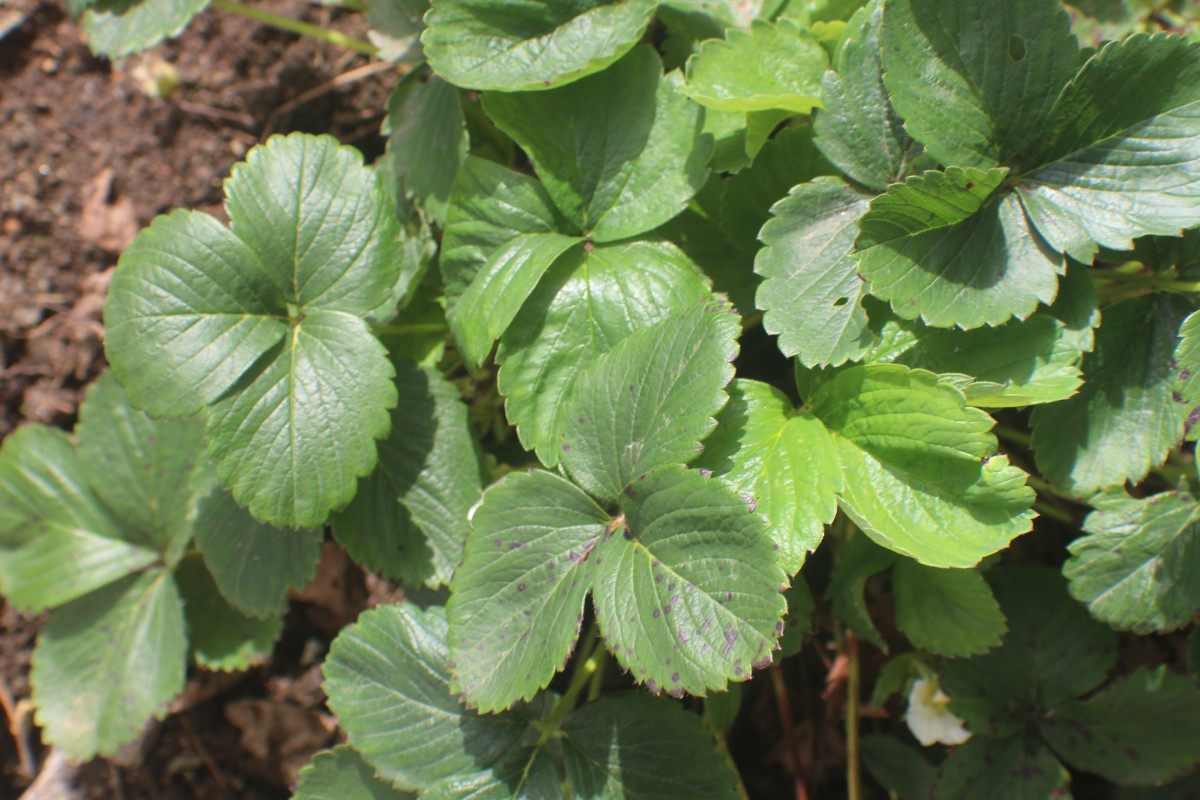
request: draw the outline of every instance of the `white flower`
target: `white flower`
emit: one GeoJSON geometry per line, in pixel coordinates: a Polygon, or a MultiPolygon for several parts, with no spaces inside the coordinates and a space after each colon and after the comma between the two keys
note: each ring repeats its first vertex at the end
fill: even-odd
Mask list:
{"type": "Polygon", "coordinates": [[[971,736],[965,725],[964,721],[949,711],[948,706],[950,699],[940,688],[935,680],[921,678],[914,681],[909,697],[909,706],[905,716],[906,723],[919,742],[926,747],[938,742],[949,745],[957,745],[966,742],[971,736]]]}

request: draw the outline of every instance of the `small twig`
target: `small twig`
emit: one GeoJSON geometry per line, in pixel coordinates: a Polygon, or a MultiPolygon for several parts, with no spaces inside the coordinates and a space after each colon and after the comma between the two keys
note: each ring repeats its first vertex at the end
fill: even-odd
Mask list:
{"type": "Polygon", "coordinates": [[[186,113],[218,120],[232,124],[252,133],[257,130],[258,125],[254,118],[249,114],[183,101],[178,101],[174,104],[182,111],[186,113]]]}
{"type": "Polygon", "coordinates": [[[110,761],[108,765],[110,784],[115,800],[125,800],[125,795],[123,781],[118,767],[110,761]]]}
{"type": "Polygon", "coordinates": [[[848,692],[845,713],[846,732],[848,800],[859,800],[862,796],[859,739],[859,717],[860,669],[858,640],[853,632],[847,631],[845,640],[846,650],[849,661],[848,692]]]}
{"type": "Polygon", "coordinates": [[[207,750],[196,735],[185,713],[178,718],[190,744],[202,761],[218,785],[223,790],[227,790],[229,785],[221,771],[207,750]]]}
{"type": "Polygon", "coordinates": [[[0,703],[9,722],[9,731],[16,746],[18,757],[18,772],[21,777],[32,780],[37,773],[36,764],[27,737],[29,730],[29,713],[17,703],[4,679],[0,675],[0,703]]]}
{"type": "Polygon", "coordinates": [[[279,106],[270,113],[260,138],[265,139],[274,131],[277,119],[299,107],[337,89],[385,71],[396,69],[395,65],[390,62],[380,61],[367,64],[336,76],[328,81],[304,92],[279,106]]]}
{"type": "Polygon", "coordinates": [[[781,664],[776,662],[770,669],[772,683],[781,724],[783,728],[786,747],[792,766],[794,793],[795,800],[808,800],[808,794],[803,775],[802,759],[798,741],[795,735],[795,724],[781,664]]]}

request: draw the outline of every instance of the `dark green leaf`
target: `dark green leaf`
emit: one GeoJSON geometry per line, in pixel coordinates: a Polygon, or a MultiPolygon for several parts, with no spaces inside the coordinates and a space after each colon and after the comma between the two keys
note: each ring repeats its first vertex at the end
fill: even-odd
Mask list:
{"type": "Polygon", "coordinates": [[[260,619],[249,617],[232,606],[222,595],[208,570],[200,558],[186,558],[177,568],[175,575],[184,608],[190,652],[196,663],[207,669],[227,671],[243,670],[267,660],[283,627],[283,616],[270,616],[260,619]]]}
{"type": "Polygon", "coordinates": [[[955,749],[941,767],[931,797],[935,800],[960,800],[965,797],[974,800],[1045,800],[1049,798],[1068,797],[1069,774],[1048,748],[1037,740],[1020,735],[997,740],[975,739],[955,749]]]}
{"type": "Polygon", "coordinates": [[[419,39],[424,27],[421,19],[430,6],[429,0],[365,0],[367,21],[371,28],[367,36],[378,49],[378,57],[390,61],[402,63],[416,63],[422,59],[422,50],[419,39]]]}
{"type": "Polygon", "coordinates": [[[930,798],[937,775],[937,768],[932,764],[915,748],[891,736],[877,734],[863,737],[860,744],[864,764],[872,777],[901,800],[926,800],[930,798]]]}
{"type": "MultiPolygon", "coordinates": [[[[464,118],[457,90],[436,76],[418,68],[396,86],[388,100],[388,115],[384,120],[383,131],[388,137],[386,159],[392,174],[402,182],[401,196],[416,198],[433,220],[444,225],[453,184],[460,165],[466,157],[468,145],[464,118]]],[[[382,5],[403,5],[413,0],[372,0],[371,9],[382,5]]],[[[421,0],[415,0],[416,5],[428,5],[421,0]]]]}
{"type": "Polygon", "coordinates": [[[897,559],[895,554],[878,546],[866,535],[855,535],[847,541],[835,561],[831,581],[826,593],[827,597],[831,599],[834,617],[844,623],[860,637],[887,653],[888,647],[871,618],[865,594],[867,580],[872,576],[888,569],[897,559]]]}

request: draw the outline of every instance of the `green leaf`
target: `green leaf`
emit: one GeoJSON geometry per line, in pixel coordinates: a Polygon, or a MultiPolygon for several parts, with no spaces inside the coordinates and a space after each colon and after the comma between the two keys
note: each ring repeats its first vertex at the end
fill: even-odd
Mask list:
{"type": "MultiPolygon", "coordinates": [[[[388,114],[384,121],[383,132],[388,138],[385,158],[392,172],[401,182],[401,196],[416,198],[434,221],[444,225],[452,188],[460,165],[467,156],[468,142],[463,114],[457,89],[426,70],[416,69],[399,82],[388,99],[388,114]]],[[[370,4],[368,14],[379,5],[402,6],[409,0],[381,0],[370,4]]],[[[415,0],[415,5],[429,5],[421,0],[415,0]]]]}
{"type": "Polygon", "coordinates": [[[208,448],[222,480],[257,517],[276,524],[302,528],[323,522],[329,511],[350,501],[358,478],[375,466],[375,439],[387,433],[387,410],[397,399],[385,353],[362,319],[400,291],[403,251],[394,207],[356,151],[338,146],[334,138],[297,135],[276,138],[251,151],[226,184],[230,231],[206,215],[182,213],[160,218],[127,248],[113,277],[105,313],[109,360],[134,402],[155,416],[189,415],[209,405],[208,448]]]}
{"type": "Polygon", "coordinates": [[[563,224],[549,196],[539,182],[530,177],[477,157],[468,156],[455,180],[438,262],[445,285],[448,304],[451,311],[473,280],[510,241],[525,235],[554,234],[563,224]]]}
{"type": "Polygon", "coordinates": [[[1162,463],[1169,449],[1182,437],[1187,408],[1172,397],[1171,359],[1178,329],[1191,307],[1183,298],[1161,294],[1122,301],[1106,307],[1093,352],[1085,355],[1082,364],[1085,382],[1078,394],[1068,400],[1036,409],[1032,416],[1033,442],[1038,468],[1049,481],[1081,497],[1108,485],[1140,481],[1152,467],[1162,463]]]}
{"type": "Polygon", "coordinates": [[[196,545],[203,555],[208,569],[224,597],[236,608],[248,615],[261,618],[282,614],[286,607],[288,589],[301,589],[315,575],[323,531],[319,528],[296,531],[279,530],[258,522],[225,491],[218,489],[202,502],[195,518],[196,545]]]}
{"type": "Polygon", "coordinates": [[[1188,414],[1185,424],[1189,438],[1194,438],[1191,431],[1195,426],[1196,407],[1200,407],[1200,311],[1191,314],[1184,320],[1179,329],[1179,340],[1174,355],[1174,364],[1176,372],[1174,384],[1181,401],[1188,407],[1188,414]]]}
{"type": "Polygon", "coordinates": [[[1159,787],[1147,788],[1124,788],[1119,790],[1115,796],[1116,800],[1196,800],[1200,795],[1200,773],[1192,773],[1192,775],[1179,781],[1159,787]]]}
{"type": "Polygon", "coordinates": [[[1062,568],[1074,597],[1087,605],[1093,616],[1118,630],[1130,630],[1139,634],[1170,631],[1188,624],[1200,610],[1200,509],[1193,497],[1181,492],[1170,492],[1143,499],[1129,499],[1089,514],[1083,526],[1088,535],[1075,539],[1069,547],[1072,556],[1062,568]]]}
{"type": "MultiPolygon", "coordinates": [[[[798,654],[806,641],[808,634],[813,631],[816,608],[816,601],[806,581],[800,574],[792,576],[792,585],[784,594],[788,609],[784,619],[784,630],[779,642],[779,660],[798,654]]],[[[735,688],[740,684],[732,684],[735,688]]]]}
{"type": "Polygon", "coordinates": [[[1200,690],[1194,680],[1172,673],[1161,666],[1153,670],[1142,668],[1083,701],[1077,701],[1057,707],[1053,716],[1039,720],[1038,727],[1049,743],[1061,756],[1075,767],[1098,774],[1115,783],[1151,785],[1171,780],[1195,768],[1200,762],[1200,754],[1194,744],[1200,740],[1200,690]]]}
{"type": "Polygon", "coordinates": [[[486,492],[483,502],[474,512],[461,566],[455,574],[446,614],[450,624],[449,645],[452,655],[452,690],[463,695],[467,703],[485,713],[502,709],[519,699],[528,700],[545,687],[568,658],[577,639],[596,561],[591,554],[610,523],[610,516],[579,488],[553,473],[538,471],[510,474],[486,492]]]}
{"type": "Polygon", "coordinates": [[[823,108],[815,117],[816,144],[824,155],[855,181],[870,189],[880,192],[903,178],[920,149],[904,128],[892,105],[884,85],[879,39],[884,7],[882,0],[875,0],[851,18],[834,57],[833,69],[825,73],[822,83],[823,108]]]}
{"type": "Polygon", "coordinates": [[[366,0],[366,19],[371,29],[368,33],[368,38],[378,49],[377,56],[382,59],[399,63],[415,63],[421,60],[423,54],[419,39],[424,27],[422,18],[430,5],[429,0],[366,0]]]}
{"type": "Polygon", "coordinates": [[[148,718],[165,716],[168,703],[184,688],[187,647],[182,604],[175,584],[166,570],[152,569],[109,585],[53,611],[40,633],[32,660],[31,681],[38,722],[48,743],[54,744],[73,760],[87,760],[96,755],[111,755],[136,736],[148,718]]]}
{"type": "Polygon", "coordinates": [[[177,421],[157,421],[131,407],[127,395],[110,371],[105,373],[90,387],[82,405],[76,430],[80,463],[94,491],[121,525],[124,538],[160,552],[171,562],[178,558],[191,535],[190,524],[195,502],[212,488],[213,474],[205,452],[203,423],[197,420],[177,421]]]}
{"type": "Polygon", "coordinates": [[[788,18],[772,23],[760,19],[754,20],[748,32],[732,28],[726,30],[726,39],[709,39],[687,63],[687,84],[683,91],[702,105],[724,111],[754,111],[782,109],[805,115],[821,105],[821,77],[828,63],[825,51],[809,31],[788,18]]]}
{"type": "Polygon", "coordinates": [[[715,413],[729,400],[724,389],[733,376],[732,360],[737,356],[741,320],[727,303],[699,305],[629,336],[589,365],[576,381],[563,409],[565,423],[561,437],[562,465],[577,484],[602,501],[613,502],[639,477],[665,464],[688,464],[702,449],[700,442],[716,427],[715,413]]]}
{"type": "Polygon", "coordinates": [[[961,3],[956,0],[891,0],[886,5],[880,37],[886,85],[909,133],[943,164],[985,168],[1017,161],[1042,144],[1051,110],[1060,91],[1075,72],[1078,62],[1078,46],[1070,30],[1069,17],[1059,3],[1048,0],[1010,0],[1004,3],[961,3]]]}
{"type": "Polygon", "coordinates": [[[936,800],[957,800],[968,797],[974,800],[1045,800],[1049,798],[1068,797],[1069,773],[1044,744],[1030,737],[1015,736],[997,740],[975,739],[955,748],[942,766],[930,796],[936,800]]]}
{"type": "Polygon", "coordinates": [[[678,467],[665,467],[635,482],[623,507],[624,519],[616,518],[591,556],[595,563],[594,603],[600,628],[615,659],[653,692],[664,691],[676,696],[724,690],[728,682],[749,679],[752,669],[769,665],[783,628],[785,573],[775,560],[764,523],[748,511],[744,501],[715,481],[678,467]]]}
{"type": "MultiPolygon", "coordinates": [[[[483,99],[488,116],[526,151],[547,191],[575,231],[585,232],[593,242],[612,242],[654,229],[679,213],[707,179],[707,165],[712,153],[711,138],[701,135],[702,110],[677,91],[678,75],[663,77],[661,63],[652,48],[640,47],[605,72],[553,91],[521,94],[489,93],[483,99]]],[[[632,6],[638,3],[627,0],[621,5],[632,6]]]]}
{"type": "Polygon", "coordinates": [[[564,796],[564,781],[560,764],[542,747],[514,747],[493,768],[464,774],[442,780],[421,793],[421,800],[561,800],[564,796]]]}
{"type": "Polygon", "coordinates": [[[350,506],[332,517],[333,534],[355,560],[375,571],[413,587],[422,583],[432,587],[447,584],[462,555],[470,511],[482,494],[483,482],[477,449],[470,432],[467,409],[461,403],[457,388],[433,369],[419,368],[402,361],[397,366],[399,384],[405,387],[393,415],[392,435],[380,443],[380,461],[376,471],[360,482],[359,490],[350,506]]]}
{"type": "Polygon", "coordinates": [[[1007,176],[1007,170],[950,167],[944,172],[929,171],[892,186],[871,202],[870,210],[860,219],[857,246],[860,271],[870,283],[870,293],[890,302],[897,315],[908,320],[920,317],[929,325],[941,327],[957,326],[965,329],[1000,324],[1013,316],[1025,319],[1041,301],[1048,303],[1055,297],[1058,275],[1066,268],[1062,258],[1049,250],[1029,228],[1023,212],[1014,196],[999,197],[997,191],[1007,176]]]}
{"type": "Polygon", "coordinates": [[[861,356],[870,340],[867,316],[860,305],[865,283],[857,273],[858,263],[853,255],[858,219],[867,211],[869,198],[838,179],[825,177],[794,187],[789,195],[771,207],[772,218],[762,227],[761,238],[765,246],[755,259],[755,271],[764,278],[756,297],[756,305],[764,311],[764,328],[779,337],[779,347],[785,355],[798,357],[805,366],[836,365],[861,356]]]}
{"type": "Polygon", "coordinates": [[[374,770],[354,749],[346,745],[341,745],[328,750],[317,753],[311,762],[300,771],[298,784],[291,800],[416,800],[416,795],[398,792],[389,784],[376,777],[374,770]]]}
{"type": "Polygon", "coordinates": [[[381,777],[406,790],[423,791],[440,780],[486,767],[499,759],[524,732],[529,721],[521,711],[483,717],[466,710],[451,693],[448,677],[447,627],[442,609],[434,607],[425,611],[407,603],[380,607],[363,613],[355,624],[343,630],[332,645],[323,669],[330,708],[335,712],[351,744],[381,777]]]}
{"type": "Polygon", "coordinates": [[[704,729],[699,717],[686,711],[677,703],[632,692],[621,692],[588,704],[570,714],[563,723],[563,757],[574,797],[641,798],[648,800],[676,800],[687,797],[702,797],[717,800],[734,800],[739,797],[736,776],[715,750],[713,739],[704,729]]]}
{"type": "Polygon", "coordinates": [[[0,450],[0,556],[0,587],[8,602],[20,610],[33,613],[71,601],[155,562],[161,556],[155,550],[127,538],[128,534],[116,523],[90,487],[87,472],[67,434],[38,424],[21,428],[6,437],[0,450]]]}
{"type": "Polygon", "coordinates": [[[1007,736],[1021,729],[1027,719],[1038,717],[1072,699],[1101,685],[1116,660],[1116,634],[1093,619],[1067,595],[1065,582],[1054,570],[1041,567],[1002,567],[991,570],[987,576],[1010,627],[1002,645],[979,657],[949,661],[941,686],[951,698],[950,710],[965,720],[975,736],[1007,736]]]}
{"type": "Polygon", "coordinates": [[[893,569],[892,583],[896,606],[896,626],[916,647],[940,655],[955,658],[982,654],[999,645],[1007,630],[1004,614],[979,570],[950,570],[925,567],[909,559],[899,559],[893,569]]]}
{"type": "Polygon", "coordinates": [[[175,575],[184,608],[190,652],[196,663],[207,669],[225,671],[243,670],[266,660],[270,655],[283,627],[282,615],[256,619],[248,616],[231,605],[222,595],[209,571],[199,558],[186,558],[177,568],[175,575]]]}
{"type": "Polygon", "coordinates": [[[796,411],[783,393],[767,384],[739,378],[729,387],[730,403],[717,415],[718,429],[705,441],[703,453],[694,466],[706,468],[729,483],[736,491],[757,501],[756,511],[768,521],[771,538],[778,548],[779,562],[788,574],[798,573],[808,553],[816,549],[837,510],[836,493],[842,488],[841,471],[833,441],[821,422],[810,414],[796,411]]]}
{"type": "Polygon", "coordinates": [[[692,263],[674,246],[664,243],[633,242],[624,244],[573,249],[553,265],[502,338],[496,360],[501,365],[497,386],[504,397],[509,421],[516,425],[522,444],[536,452],[544,465],[555,466],[561,453],[560,437],[565,421],[563,405],[579,375],[590,362],[638,329],[647,327],[712,299],[707,286],[692,263]]]}
{"type": "Polygon", "coordinates": [[[929,800],[937,777],[937,768],[932,764],[915,748],[892,736],[877,734],[863,737],[860,742],[863,762],[872,777],[901,800],[929,800]]]}
{"type": "Polygon", "coordinates": [[[867,580],[874,575],[889,569],[897,559],[895,554],[878,546],[866,535],[855,535],[848,539],[835,561],[830,583],[826,593],[831,600],[834,617],[847,625],[859,636],[887,653],[888,646],[871,618],[865,594],[867,580]]]}
{"type": "Polygon", "coordinates": [[[736,721],[741,706],[743,684],[735,683],[729,685],[726,692],[710,692],[703,700],[703,719],[705,727],[712,731],[726,735],[736,721]]]}
{"type": "Polygon", "coordinates": [[[1031,130],[1030,136],[1044,137],[1044,143],[1022,177],[1017,191],[1031,220],[1052,247],[1086,264],[1091,262],[1099,246],[1117,250],[1131,250],[1133,238],[1153,234],[1177,236],[1185,229],[1200,225],[1200,159],[1195,157],[1200,144],[1200,47],[1179,36],[1141,34],[1106,46],[1088,61],[1058,99],[1049,126],[1031,130]]]}
{"type": "Polygon", "coordinates": [[[208,8],[209,0],[99,0],[90,4],[80,20],[80,24],[87,36],[93,53],[115,59],[145,50],[166,39],[175,37],[189,24],[193,17],[208,8]]]}
{"type": "Polygon", "coordinates": [[[994,455],[997,443],[990,432],[993,422],[985,413],[966,406],[962,393],[930,373],[892,365],[847,368],[821,387],[812,398],[813,411],[834,435],[845,481],[838,505],[877,543],[932,567],[970,567],[1031,528],[1033,491],[1025,485],[1026,474],[1008,463],[1007,457],[994,455]]]}
{"type": "Polygon", "coordinates": [[[609,67],[639,41],[651,21],[657,4],[652,0],[625,0],[616,3],[603,0],[553,0],[537,3],[508,0],[434,0],[426,19],[427,29],[422,39],[429,63],[444,79],[464,88],[507,91],[538,90],[569,83],[609,67]]]}

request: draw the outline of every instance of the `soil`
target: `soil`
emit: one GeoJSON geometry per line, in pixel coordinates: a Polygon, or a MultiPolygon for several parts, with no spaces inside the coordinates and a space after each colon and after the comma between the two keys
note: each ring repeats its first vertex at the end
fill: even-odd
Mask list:
{"type": "MultiPolygon", "coordinates": [[[[384,149],[378,132],[395,72],[352,52],[212,10],[199,15],[179,38],[117,63],[93,56],[60,1],[7,0],[0,13],[0,186],[0,439],[27,420],[72,428],[82,391],[104,368],[101,316],[105,288],[120,251],[153,216],[182,206],[222,215],[222,181],[247,150],[276,132],[328,133],[361,149],[370,161],[384,149]],[[173,68],[179,84],[165,99],[147,91],[148,78],[173,68]]],[[[223,798],[258,800],[286,798],[297,769],[317,750],[334,740],[335,724],[323,706],[318,665],[333,633],[367,605],[390,595],[390,586],[371,583],[332,547],[322,564],[324,580],[293,604],[283,639],[271,661],[250,672],[227,675],[196,673],[165,722],[152,724],[140,741],[114,758],[72,768],[77,797],[124,800],[223,798]]],[[[21,797],[48,756],[29,715],[28,659],[41,619],[19,615],[0,600],[0,700],[6,723],[0,727],[0,800],[21,797]]],[[[262,0],[260,8],[361,37],[366,31],[360,16],[296,0],[262,0]]]]}

